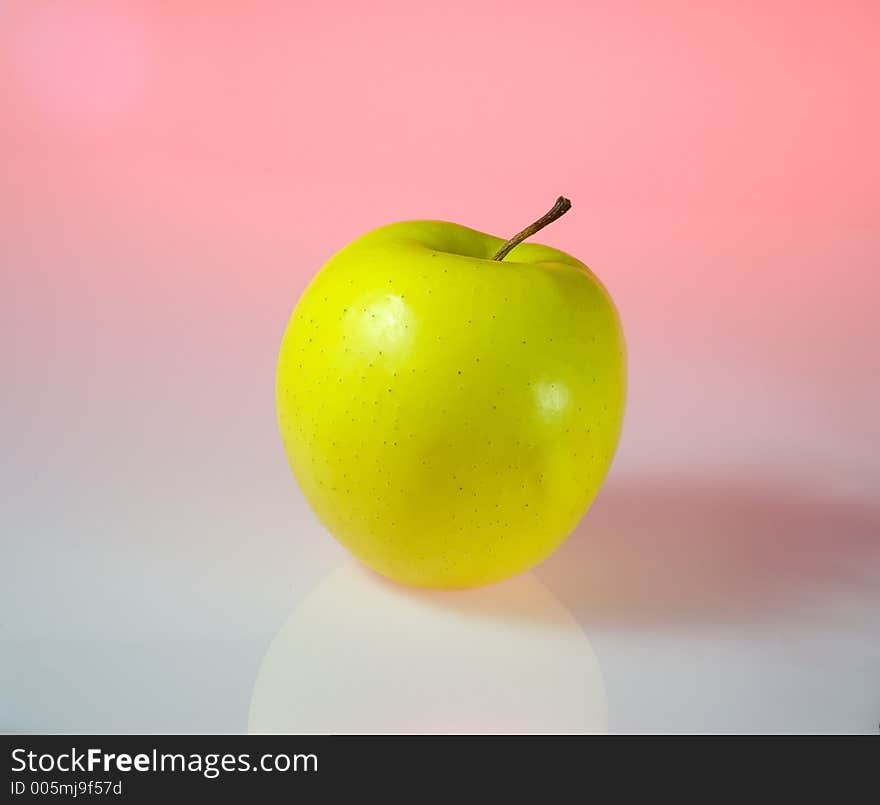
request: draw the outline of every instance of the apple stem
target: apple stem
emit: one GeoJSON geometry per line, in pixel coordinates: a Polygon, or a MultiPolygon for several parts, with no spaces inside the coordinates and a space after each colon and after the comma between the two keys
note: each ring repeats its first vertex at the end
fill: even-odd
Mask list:
{"type": "Polygon", "coordinates": [[[506,241],[492,259],[496,261],[502,261],[513,248],[565,214],[572,206],[570,200],[560,196],[550,210],[543,216],[506,241]]]}

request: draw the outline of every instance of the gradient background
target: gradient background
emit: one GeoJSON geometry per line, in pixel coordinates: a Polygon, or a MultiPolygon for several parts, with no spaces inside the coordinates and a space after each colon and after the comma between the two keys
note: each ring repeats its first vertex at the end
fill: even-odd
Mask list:
{"type": "Polygon", "coordinates": [[[753,3],[518,1],[173,3],[17,0],[0,5],[0,355],[2,362],[0,485],[0,730],[242,731],[259,659],[294,605],[344,554],[315,524],[289,473],[274,423],[274,364],[283,328],[300,291],[329,254],[367,229],[401,218],[444,218],[502,235],[516,231],[565,193],[575,206],[543,239],[587,261],[618,301],[630,348],[630,398],[623,440],[607,486],[574,537],[536,573],[573,611],[592,641],[605,677],[611,730],[875,731],[880,714],[880,324],[880,171],[877,90],[880,5],[871,2],[753,3]]]}

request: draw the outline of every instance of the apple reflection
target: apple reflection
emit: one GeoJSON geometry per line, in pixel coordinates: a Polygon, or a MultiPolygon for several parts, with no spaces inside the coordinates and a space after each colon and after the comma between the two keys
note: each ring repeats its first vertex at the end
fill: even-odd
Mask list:
{"type": "Polygon", "coordinates": [[[571,614],[553,594],[530,573],[489,587],[458,591],[425,591],[397,586],[351,561],[330,573],[292,613],[271,644],[258,673],[250,706],[249,731],[255,733],[349,734],[354,733],[595,733],[607,730],[607,707],[601,672],[591,644],[571,614]]]}

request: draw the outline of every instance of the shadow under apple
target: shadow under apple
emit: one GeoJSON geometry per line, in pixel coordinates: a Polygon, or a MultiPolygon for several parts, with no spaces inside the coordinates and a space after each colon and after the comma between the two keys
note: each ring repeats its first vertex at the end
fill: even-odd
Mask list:
{"type": "Polygon", "coordinates": [[[880,589],[880,506],[830,499],[821,499],[782,488],[704,481],[623,480],[609,483],[566,543],[536,571],[536,575],[566,604],[585,627],[604,623],[629,624],[756,618],[769,611],[787,607],[838,582],[850,589],[880,589]]]}

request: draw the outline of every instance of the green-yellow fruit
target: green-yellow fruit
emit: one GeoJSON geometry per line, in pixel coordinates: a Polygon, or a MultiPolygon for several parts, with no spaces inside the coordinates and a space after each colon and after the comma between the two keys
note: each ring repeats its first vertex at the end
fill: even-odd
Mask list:
{"type": "Polygon", "coordinates": [[[283,337],[277,372],[277,409],[284,446],[296,479],[319,519],[344,546],[369,567],[399,582],[426,587],[468,587],[496,581],[533,567],[561,544],[589,507],[609,468],[620,432],[625,396],[625,353],[620,321],[608,293],[583,263],[555,249],[531,243],[518,244],[503,261],[491,259],[504,241],[453,223],[415,221],[389,225],[367,233],[330,258],[300,298],[283,337]]]}

